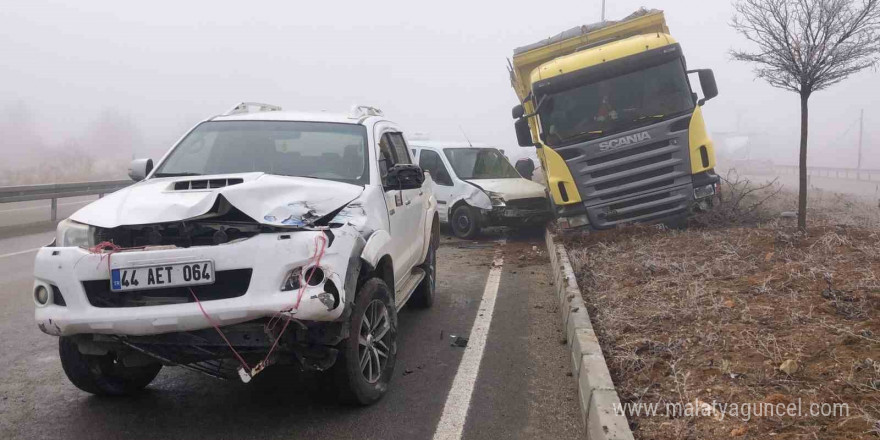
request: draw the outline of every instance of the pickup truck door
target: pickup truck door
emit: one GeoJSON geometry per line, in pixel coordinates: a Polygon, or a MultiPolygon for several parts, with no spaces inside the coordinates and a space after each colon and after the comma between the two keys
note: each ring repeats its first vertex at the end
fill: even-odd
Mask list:
{"type": "Polygon", "coordinates": [[[392,257],[396,289],[409,277],[410,270],[415,264],[416,255],[421,253],[424,236],[424,223],[421,219],[424,214],[422,210],[424,190],[420,188],[402,190],[385,186],[385,180],[388,170],[396,164],[409,164],[413,162],[400,132],[388,130],[381,133],[379,141],[378,155],[379,167],[382,180],[388,212],[391,241],[392,257]]]}

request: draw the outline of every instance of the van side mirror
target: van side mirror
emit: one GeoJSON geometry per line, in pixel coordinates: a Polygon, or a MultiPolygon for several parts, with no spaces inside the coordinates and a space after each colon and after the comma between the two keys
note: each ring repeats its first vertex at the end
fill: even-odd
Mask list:
{"type": "Polygon", "coordinates": [[[131,162],[128,171],[128,175],[132,180],[136,182],[144,180],[148,174],[152,171],[153,167],[153,163],[152,159],[146,158],[144,159],[136,159],[131,162]]]}
{"type": "Polygon", "coordinates": [[[518,142],[519,146],[524,147],[534,147],[535,145],[533,140],[531,131],[527,118],[519,118],[515,123],[515,129],[518,142]]]}
{"type": "Polygon", "coordinates": [[[396,164],[388,172],[385,178],[385,190],[398,190],[417,189],[421,187],[425,179],[424,172],[419,166],[411,164],[396,164]]]}
{"type": "Polygon", "coordinates": [[[512,117],[515,119],[521,119],[525,115],[525,111],[523,106],[524,105],[521,104],[514,106],[512,110],[512,117]]]}
{"type": "Polygon", "coordinates": [[[700,69],[692,72],[697,72],[699,77],[703,93],[703,99],[699,100],[699,105],[703,105],[707,101],[718,96],[718,88],[714,73],[711,69],[700,69]]]}

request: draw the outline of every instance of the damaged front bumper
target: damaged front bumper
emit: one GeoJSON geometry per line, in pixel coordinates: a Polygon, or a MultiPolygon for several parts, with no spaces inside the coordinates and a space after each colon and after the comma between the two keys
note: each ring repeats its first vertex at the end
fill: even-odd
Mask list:
{"type": "Polygon", "coordinates": [[[529,199],[509,201],[502,205],[496,205],[490,210],[483,210],[483,224],[505,226],[535,225],[545,223],[553,218],[553,214],[546,199],[529,199]]]}
{"type": "Polygon", "coordinates": [[[503,226],[536,225],[549,221],[552,217],[552,213],[545,210],[531,210],[500,208],[496,207],[489,211],[484,212],[485,224],[503,226]]]}
{"type": "Polygon", "coordinates": [[[215,283],[192,288],[208,315],[220,327],[283,314],[300,321],[333,321],[342,318],[347,304],[346,279],[352,259],[363,247],[363,239],[353,227],[345,226],[326,233],[318,230],[293,230],[289,232],[265,233],[221,245],[150,249],[97,253],[79,247],[46,247],[39,250],[35,262],[35,291],[41,287],[51,293],[46,305],[36,300],[35,318],[40,329],[49,335],[102,334],[138,336],[206,329],[212,327],[186,287],[178,287],[116,292],[110,290],[110,269],[204,261],[213,261],[215,276],[215,283]],[[318,283],[314,277],[307,285],[300,274],[296,289],[282,291],[290,273],[306,273],[315,263],[322,234],[328,239],[319,264],[323,275],[318,283]]]}

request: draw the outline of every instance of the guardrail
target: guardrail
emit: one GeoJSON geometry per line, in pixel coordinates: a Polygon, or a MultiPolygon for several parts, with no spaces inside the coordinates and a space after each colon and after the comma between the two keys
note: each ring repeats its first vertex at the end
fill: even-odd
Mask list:
{"type": "MultiPolygon", "coordinates": [[[[880,170],[866,169],[841,168],[829,167],[808,167],[807,172],[808,176],[865,181],[876,181],[880,182],[880,170]]],[[[799,166],[774,165],[774,169],[780,174],[792,174],[797,175],[799,172],[799,166]]]]}
{"type": "Polygon", "coordinates": [[[0,187],[0,203],[5,203],[42,200],[51,200],[51,222],[57,221],[57,199],[63,198],[92,195],[102,195],[116,191],[132,184],[131,180],[118,180],[114,181],[106,181],[56,184],[44,184],[0,187]]]}

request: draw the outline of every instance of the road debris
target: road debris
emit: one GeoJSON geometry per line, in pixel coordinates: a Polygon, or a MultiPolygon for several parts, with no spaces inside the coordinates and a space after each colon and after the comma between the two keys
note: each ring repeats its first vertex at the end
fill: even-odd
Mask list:
{"type": "Polygon", "coordinates": [[[465,337],[450,335],[451,341],[452,339],[451,346],[456,347],[466,347],[468,343],[469,339],[465,337]]]}

